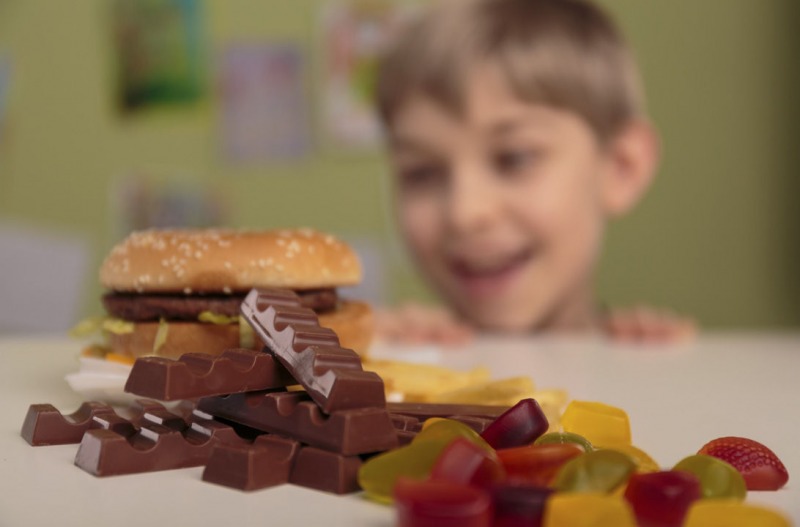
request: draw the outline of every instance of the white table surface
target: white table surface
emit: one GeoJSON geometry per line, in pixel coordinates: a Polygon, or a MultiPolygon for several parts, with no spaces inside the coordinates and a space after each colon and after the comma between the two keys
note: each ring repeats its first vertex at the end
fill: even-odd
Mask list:
{"type": "MultiPolygon", "coordinates": [[[[791,474],[787,487],[777,492],[750,492],[747,501],[778,508],[800,525],[800,334],[740,334],[706,334],[694,343],[677,347],[620,346],[593,339],[482,339],[460,350],[376,347],[376,356],[434,361],[458,369],[488,365],[494,379],[528,374],[539,388],[564,388],[572,399],[597,400],[623,408],[630,414],[634,443],[652,455],[664,468],[695,452],[708,440],[727,435],[745,436],[765,443],[778,454],[791,474]]],[[[289,485],[247,493],[201,482],[202,468],[103,478],[93,477],[72,465],[77,445],[30,447],[19,434],[29,404],[49,402],[65,413],[72,413],[84,399],[64,382],[65,374],[76,371],[80,344],[65,338],[4,338],[0,341],[0,526],[170,525],[279,526],[391,526],[394,522],[393,509],[372,503],[357,495],[340,497],[289,485]]]]}

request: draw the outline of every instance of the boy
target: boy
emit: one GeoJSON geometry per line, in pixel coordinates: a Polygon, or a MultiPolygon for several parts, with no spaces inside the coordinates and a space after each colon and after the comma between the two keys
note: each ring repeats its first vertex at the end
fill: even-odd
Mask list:
{"type": "Polygon", "coordinates": [[[401,232],[424,277],[449,305],[451,311],[412,307],[380,314],[377,333],[386,339],[461,341],[474,330],[506,332],[604,332],[616,338],[638,340],[674,340],[694,334],[693,323],[670,313],[642,308],[604,314],[593,297],[593,280],[607,220],[628,212],[640,199],[652,180],[659,154],[657,136],[645,117],[636,66],[616,28],[599,8],[582,0],[443,0],[408,27],[380,64],[377,86],[378,109],[386,129],[393,172],[395,208],[401,232]]]}

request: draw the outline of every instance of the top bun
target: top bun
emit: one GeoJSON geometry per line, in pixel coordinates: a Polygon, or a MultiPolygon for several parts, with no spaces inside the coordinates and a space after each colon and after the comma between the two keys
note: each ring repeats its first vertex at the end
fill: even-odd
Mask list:
{"type": "Polygon", "coordinates": [[[332,236],[312,229],[303,228],[261,231],[219,230],[151,230],[134,232],[112,249],[100,268],[100,281],[103,287],[122,292],[230,293],[249,290],[255,287],[280,287],[294,289],[324,288],[358,284],[363,272],[358,257],[351,247],[332,236]]]}

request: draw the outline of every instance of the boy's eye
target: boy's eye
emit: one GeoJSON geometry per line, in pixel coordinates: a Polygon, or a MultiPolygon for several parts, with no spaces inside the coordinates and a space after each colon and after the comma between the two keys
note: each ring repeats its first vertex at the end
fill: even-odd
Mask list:
{"type": "Polygon", "coordinates": [[[522,171],[532,165],[537,156],[537,152],[529,149],[512,149],[510,150],[501,150],[494,154],[492,158],[492,165],[498,171],[504,174],[514,174],[522,171]]]}
{"type": "Polygon", "coordinates": [[[399,174],[400,183],[403,188],[410,190],[421,189],[439,184],[443,182],[446,176],[446,172],[445,168],[436,164],[424,164],[400,169],[399,174]]]}

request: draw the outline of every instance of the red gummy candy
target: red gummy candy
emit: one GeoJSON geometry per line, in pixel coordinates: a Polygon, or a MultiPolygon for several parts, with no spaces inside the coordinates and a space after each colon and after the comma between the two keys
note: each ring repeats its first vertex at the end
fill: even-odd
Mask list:
{"type": "Polygon", "coordinates": [[[702,447],[697,453],[712,456],[727,462],[737,469],[743,476],[748,490],[778,490],[786,484],[789,478],[788,471],[774,452],[764,445],[756,441],[740,437],[722,437],[711,441],[702,447]]]}
{"type": "Polygon", "coordinates": [[[555,490],[548,488],[526,485],[520,485],[509,483],[500,483],[490,488],[494,512],[494,519],[492,527],[541,527],[543,520],[545,506],[548,498],[555,490]]]}
{"type": "Polygon", "coordinates": [[[522,400],[494,420],[484,431],[481,436],[489,445],[496,449],[511,448],[530,444],[546,432],[549,426],[547,419],[537,401],[530,398],[522,400]]]}
{"type": "Polygon", "coordinates": [[[430,472],[430,480],[442,480],[480,487],[486,487],[505,478],[505,472],[495,453],[479,446],[466,438],[456,438],[440,454],[430,472]]]}
{"type": "Polygon", "coordinates": [[[492,519],[491,499],[487,493],[471,486],[439,480],[418,481],[400,477],[394,488],[395,507],[397,515],[397,527],[490,527],[492,519]]]}
{"type": "Polygon", "coordinates": [[[630,503],[636,517],[638,527],[681,527],[685,517],[691,505],[702,496],[700,481],[697,476],[689,472],[681,471],[664,471],[658,472],[634,474],[630,477],[624,495],[626,500],[630,503]]]}
{"type": "Polygon", "coordinates": [[[559,469],[568,461],[583,454],[583,450],[578,444],[540,444],[498,450],[497,455],[506,472],[508,481],[514,483],[542,486],[549,486],[559,469]]]}

